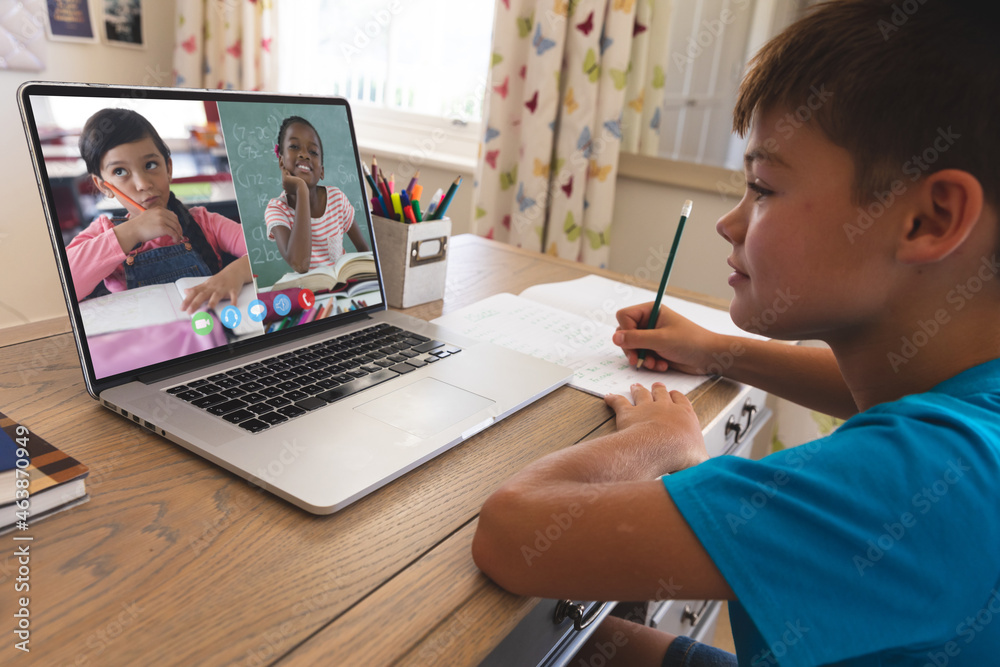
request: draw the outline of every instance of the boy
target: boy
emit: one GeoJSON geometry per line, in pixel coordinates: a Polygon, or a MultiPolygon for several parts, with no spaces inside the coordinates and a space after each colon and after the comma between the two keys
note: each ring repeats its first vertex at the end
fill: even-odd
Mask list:
{"type": "MultiPolygon", "coordinates": [[[[734,117],[735,130],[749,137],[746,158],[747,193],[716,228],[731,244],[734,322],[774,321],[765,333],[777,339],[823,339],[833,352],[742,340],[725,375],[850,420],[829,437],[752,462],[728,456],[708,460],[694,412],[686,398],[659,385],[633,388],[634,407],[625,397],[609,396],[619,431],[542,459],[508,480],[483,506],[473,547],[475,562],[498,584],[518,594],[593,600],[646,600],[667,589],[674,597],[728,599],[739,665],[888,665],[979,666],[997,664],[1000,638],[1000,308],[998,201],[1000,146],[991,125],[1000,88],[995,9],[985,3],[932,0],[845,0],[825,3],[762,49],[743,82],[734,117]],[[575,521],[544,555],[527,560],[520,550],[538,531],[569,510],[575,521]],[[791,295],[782,313],[771,310],[778,294],[791,295]]],[[[651,305],[622,310],[615,339],[634,363],[638,348],[653,351],[654,368],[704,372],[735,340],[706,332],[666,311],[653,332],[643,331],[651,305]]],[[[597,631],[615,640],[617,665],[736,665],[731,655],[613,618],[597,631]]]]}

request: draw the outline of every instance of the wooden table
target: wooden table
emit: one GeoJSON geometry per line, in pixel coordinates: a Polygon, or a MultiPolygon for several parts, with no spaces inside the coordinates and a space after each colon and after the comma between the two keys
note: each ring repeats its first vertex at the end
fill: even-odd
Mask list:
{"type": "MultiPolygon", "coordinates": [[[[317,518],[107,411],[87,395],[68,322],[20,327],[0,333],[0,410],[90,466],[89,502],[33,525],[30,568],[31,654],[15,663],[12,616],[17,565],[11,533],[0,537],[0,623],[3,627],[0,663],[49,665],[432,665],[477,665],[538,602],[506,593],[482,575],[471,561],[470,547],[479,509],[486,497],[516,470],[546,454],[613,429],[613,414],[601,400],[566,386],[336,514],[317,518]]],[[[518,292],[534,284],[571,279],[593,272],[623,280],[620,275],[524,251],[476,237],[462,235],[451,240],[446,299],[406,311],[426,320],[501,291],[518,292]]],[[[696,405],[704,425],[739,391],[735,385],[723,381],[700,395],[696,405]]]]}

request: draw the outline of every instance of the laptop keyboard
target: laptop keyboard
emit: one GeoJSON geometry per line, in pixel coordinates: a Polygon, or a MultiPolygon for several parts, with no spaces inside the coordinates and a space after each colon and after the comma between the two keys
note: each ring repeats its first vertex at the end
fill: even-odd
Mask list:
{"type": "Polygon", "coordinates": [[[312,411],[460,352],[460,348],[383,323],[200,379],[165,389],[168,393],[254,434],[312,411]]]}

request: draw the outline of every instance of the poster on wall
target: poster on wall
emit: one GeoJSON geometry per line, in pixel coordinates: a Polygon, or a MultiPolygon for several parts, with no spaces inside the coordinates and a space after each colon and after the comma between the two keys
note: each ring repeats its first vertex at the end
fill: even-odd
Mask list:
{"type": "Polygon", "coordinates": [[[96,42],[96,31],[88,0],[46,0],[48,35],[50,39],[62,41],[96,42]]]}
{"type": "Polygon", "coordinates": [[[105,40],[108,44],[136,48],[143,48],[142,0],[103,0],[104,6],[104,34],[105,40]]]}

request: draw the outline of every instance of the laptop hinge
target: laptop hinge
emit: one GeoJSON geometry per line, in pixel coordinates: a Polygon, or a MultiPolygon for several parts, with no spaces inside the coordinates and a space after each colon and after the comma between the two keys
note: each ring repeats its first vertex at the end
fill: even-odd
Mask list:
{"type": "MultiPolygon", "coordinates": [[[[239,357],[255,353],[276,345],[293,341],[296,336],[289,336],[283,340],[269,337],[260,337],[259,344],[249,344],[245,347],[241,346],[238,351],[228,348],[216,354],[212,354],[189,361],[183,361],[137,376],[136,380],[145,384],[151,384],[177,376],[185,374],[239,357]]],[[[332,336],[344,325],[372,318],[368,314],[363,312],[349,315],[345,314],[338,319],[337,327],[329,329],[327,333],[332,336]]]]}

